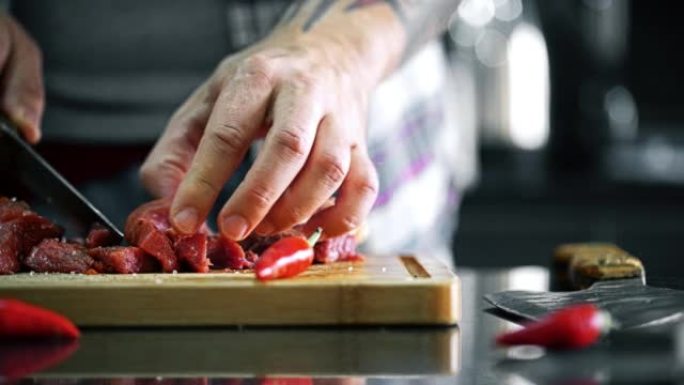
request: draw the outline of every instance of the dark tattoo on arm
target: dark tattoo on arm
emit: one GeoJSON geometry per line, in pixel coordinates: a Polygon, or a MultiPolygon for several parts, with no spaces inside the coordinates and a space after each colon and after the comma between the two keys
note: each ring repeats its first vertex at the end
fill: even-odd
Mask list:
{"type": "Polygon", "coordinates": [[[438,36],[445,31],[450,17],[459,4],[461,0],[301,0],[294,3],[287,9],[280,21],[280,25],[289,23],[296,19],[303,20],[301,27],[303,32],[308,32],[324,19],[336,3],[342,2],[348,4],[338,9],[346,13],[357,12],[376,5],[387,5],[393,10],[396,16],[402,23],[406,32],[407,40],[404,56],[409,56],[431,39],[438,36]]]}
{"type": "Polygon", "coordinates": [[[353,0],[344,10],[348,12],[359,8],[363,8],[369,6],[377,4],[387,4],[391,6],[399,17],[404,20],[405,16],[403,11],[401,7],[400,0],[353,0]]]}
{"type": "Polygon", "coordinates": [[[280,19],[278,23],[278,25],[283,25],[288,23],[291,22],[300,11],[304,3],[304,2],[300,1],[298,2],[292,3],[292,4],[288,6],[283,15],[280,19]]]}
{"type": "Polygon", "coordinates": [[[405,52],[405,57],[409,56],[431,39],[438,36],[446,30],[449,19],[452,13],[455,12],[461,0],[354,0],[344,9],[348,12],[355,11],[370,6],[378,4],[387,4],[394,10],[397,16],[402,22],[404,26],[408,40],[405,52]]]}
{"type": "Polygon", "coordinates": [[[317,23],[321,21],[326,14],[330,10],[337,0],[312,0],[314,1],[301,0],[293,3],[288,7],[283,15],[278,22],[277,26],[287,25],[297,18],[304,18],[304,21],[301,27],[304,32],[306,32],[313,28],[317,23]]]}
{"type": "Polygon", "coordinates": [[[318,4],[315,7],[303,25],[303,31],[306,32],[310,30],[327,12],[332,6],[335,2],[335,0],[319,0],[318,4]]]}

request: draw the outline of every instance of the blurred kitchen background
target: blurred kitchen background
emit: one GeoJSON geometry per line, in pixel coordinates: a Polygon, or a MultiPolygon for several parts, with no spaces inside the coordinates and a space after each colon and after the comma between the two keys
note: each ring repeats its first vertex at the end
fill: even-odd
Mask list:
{"type": "Polygon", "coordinates": [[[501,266],[525,264],[547,265],[552,249],[561,242],[604,241],[616,243],[644,260],[648,275],[677,276],[684,272],[684,141],[684,73],[684,53],[678,45],[684,36],[681,10],[668,4],[639,1],[617,0],[536,1],[530,0],[464,0],[450,22],[449,39],[459,93],[458,113],[462,131],[475,133],[470,140],[478,143],[479,172],[463,172],[462,182],[470,184],[460,214],[458,231],[454,244],[457,266],[501,266]]]}

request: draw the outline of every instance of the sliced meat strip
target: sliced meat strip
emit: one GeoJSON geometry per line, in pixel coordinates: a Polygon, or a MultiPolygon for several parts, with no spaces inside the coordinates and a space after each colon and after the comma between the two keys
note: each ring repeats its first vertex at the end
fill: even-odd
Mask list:
{"type": "Polygon", "coordinates": [[[45,239],[36,246],[32,250],[28,256],[24,258],[23,263],[29,269],[36,272],[75,273],[86,273],[93,265],[94,261],[88,254],[86,249],[80,245],[60,242],[58,239],[45,239]]]}
{"type": "Polygon", "coordinates": [[[99,223],[94,223],[91,227],[87,236],[85,240],[85,244],[87,248],[103,247],[108,246],[115,246],[117,238],[115,234],[110,230],[103,225],[99,223]]]}
{"type": "Polygon", "coordinates": [[[345,234],[343,235],[327,239],[317,243],[314,247],[314,261],[321,263],[328,263],[338,261],[350,261],[364,259],[356,251],[356,238],[351,234],[345,234]]]}
{"type": "Polygon", "coordinates": [[[158,262],[138,247],[113,246],[111,247],[98,247],[88,250],[88,254],[95,260],[94,267],[99,273],[131,274],[134,273],[146,273],[159,271],[160,267],[158,262]]]}
{"type": "Polygon", "coordinates": [[[188,236],[177,236],[174,245],[175,250],[179,263],[185,272],[186,271],[205,273],[208,272],[211,265],[210,261],[207,257],[207,248],[208,238],[206,234],[200,233],[188,236]]]}
{"type": "Polygon", "coordinates": [[[238,270],[252,268],[255,262],[254,253],[251,253],[249,259],[241,246],[237,242],[218,236],[209,236],[208,241],[207,254],[214,268],[221,269],[229,268],[238,270]]]}
{"type": "Polygon", "coordinates": [[[12,274],[18,272],[20,269],[19,257],[21,245],[21,239],[20,234],[15,231],[13,231],[11,226],[0,224],[0,274],[12,274]]]}

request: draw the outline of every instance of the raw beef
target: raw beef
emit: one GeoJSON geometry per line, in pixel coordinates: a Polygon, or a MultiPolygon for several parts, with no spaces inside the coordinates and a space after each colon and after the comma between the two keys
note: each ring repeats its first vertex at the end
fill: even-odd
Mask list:
{"type": "Polygon", "coordinates": [[[179,269],[177,257],[172,246],[172,241],[166,233],[172,229],[168,220],[170,201],[168,199],[162,199],[149,202],[142,205],[132,212],[127,219],[125,227],[125,238],[132,245],[139,247],[158,260],[164,272],[171,272],[179,269]]]}
{"type": "Polygon", "coordinates": [[[207,248],[208,238],[206,234],[200,233],[195,233],[197,234],[186,236],[176,236],[174,244],[175,252],[180,265],[184,271],[205,273],[209,271],[211,263],[207,256],[207,248]]]}
{"type": "Polygon", "coordinates": [[[90,249],[90,248],[110,246],[115,246],[117,238],[115,234],[103,225],[99,223],[92,224],[92,226],[85,240],[85,246],[90,249]]]}
{"type": "Polygon", "coordinates": [[[94,261],[88,254],[86,248],[80,245],[61,242],[57,239],[45,239],[37,245],[23,261],[24,265],[33,271],[38,272],[79,273],[85,273],[89,271],[93,265],[94,261]]]}
{"type": "Polygon", "coordinates": [[[45,218],[29,211],[22,215],[0,224],[0,274],[10,274],[20,270],[20,263],[23,258],[28,255],[33,247],[38,244],[44,239],[49,238],[61,237],[63,230],[45,218]]]}
{"type": "Polygon", "coordinates": [[[64,231],[61,227],[57,225],[48,219],[34,213],[27,213],[20,217],[6,223],[7,225],[14,226],[14,230],[20,234],[21,244],[21,249],[20,253],[23,255],[28,255],[33,247],[39,244],[42,240],[50,238],[59,238],[63,235],[64,231]]]}
{"type": "Polygon", "coordinates": [[[241,242],[239,243],[245,251],[250,251],[258,255],[259,255],[274,243],[283,238],[291,236],[305,236],[302,232],[296,229],[292,229],[270,235],[262,236],[253,233],[241,242]]]}
{"type": "Polygon", "coordinates": [[[256,260],[256,254],[252,252],[245,252],[241,246],[237,242],[218,236],[210,236],[208,240],[208,249],[207,254],[214,268],[223,269],[245,269],[252,268],[256,260]]]}
{"type": "MultiPolygon", "coordinates": [[[[353,234],[344,234],[339,236],[330,238],[317,242],[314,248],[315,255],[314,260],[319,263],[328,263],[338,261],[348,261],[361,259],[360,255],[356,253],[356,240],[353,234]]],[[[258,255],[262,253],[271,245],[280,239],[290,236],[305,236],[296,226],[295,228],[272,235],[264,236],[253,234],[240,243],[246,253],[254,253],[258,255]]]]}
{"type": "Polygon", "coordinates": [[[321,263],[328,263],[338,261],[354,261],[364,259],[360,255],[356,253],[356,240],[353,234],[345,234],[343,235],[326,239],[317,243],[314,247],[314,261],[321,263]]]}
{"type": "Polygon", "coordinates": [[[19,256],[21,243],[19,234],[11,230],[10,226],[0,224],[0,274],[10,274],[18,272],[20,268],[19,256]]]}
{"type": "Polygon", "coordinates": [[[159,262],[148,255],[141,249],[137,247],[111,246],[113,247],[98,247],[88,250],[88,254],[92,257],[95,262],[93,266],[98,273],[115,273],[120,274],[143,273],[153,272],[159,270],[159,262]]]}
{"type": "Polygon", "coordinates": [[[30,213],[30,208],[25,202],[12,199],[5,197],[0,197],[0,224],[14,219],[21,216],[26,213],[30,213]]]}

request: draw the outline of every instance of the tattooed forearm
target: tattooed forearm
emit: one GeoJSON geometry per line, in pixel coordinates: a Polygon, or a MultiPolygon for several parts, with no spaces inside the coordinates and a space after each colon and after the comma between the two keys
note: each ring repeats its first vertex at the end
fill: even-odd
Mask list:
{"type": "Polygon", "coordinates": [[[306,32],[310,30],[328,11],[335,2],[335,0],[320,0],[304,23],[302,29],[306,32]]]}
{"type": "Polygon", "coordinates": [[[358,8],[363,8],[371,5],[380,4],[387,4],[391,6],[394,10],[397,15],[403,20],[405,20],[405,16],[399,0],[354,0],[344,9],[348,12],[354,10],[358,8]]]}
{"type": "Polygon", "coordinates": [[[407,37],[407,45],[405,49],[405,57],[411,54],[429,40],[437,36],[446,30],[449,19],[453,12],[455,12],[460,0],[352,0],[351,4],[344,9],[348,12],[355,11],[370,6],[380,4],[387,4],[394,10],[397,16],[403,22],[407,37]]]}
{"type": "MultiPolygon", "coordinates": [[[[352,17],[358,13],[367,11],[372,7],[387,6],[391,8],[394,14],[401,22],[406,33],[406,43],[404,49],[404,57],[408,57],[425,43],[445,31],[450,16],[456,9],[461,0],[301,0],[293,3],[287,10],[281,19],[279,25],[286,25],[295,26],[303,32],[310,32],[320,23],[334,19],[340,22],[345,15],[352,17]]],[[[338,27],[340,34],[344,33],[345,24],[338,27]]]]}
{"type": "Polygon", "coordinates": [[[286,10],[282,17],[280,19],[277,26],[282,26],[294,23],[300,27],[302,31],[307,32],[313,28],[317,23],[321,21],[326,14],[336,2],[336,0],[301,0],[292,3],[286,10]]]}

